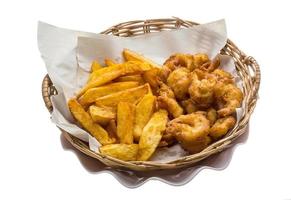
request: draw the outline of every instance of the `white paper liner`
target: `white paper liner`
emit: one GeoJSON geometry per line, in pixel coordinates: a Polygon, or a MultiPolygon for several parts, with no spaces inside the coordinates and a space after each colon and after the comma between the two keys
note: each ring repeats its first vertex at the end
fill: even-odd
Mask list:
{"type": "MultiPolygon", "coordinates": [[[[130,49],[140,53],[160,64],[173,53],[189,53],[193,54],[201,52],[207,53],[211,59],[225,46],[227,38],[226,33],[226,29],[224,19],[211,23],[195,26],[193,28],[176,30],[157,33],[152,33],[130,38],[125,38],[113,36],[82,32],[59,28],[45,23],[39,22],[38,29],[38,46],[47,68],[48,73],[54,85],[58,91],[58,95],[51,97],[54,108],[51,118],[53,123],[71,134],[84,141],[89,142],[90,149],[94,151],[98,151],[99,143],[84,130],[75,125],[66,103],[69,98],[73,97],[76,92],[83,86],[88,77],[88,73],[90,69],[91,62],[95,59],[101,62],[106,58],[111,58],[117,61],[122,61],[121,53],[124,48],[130,49]]],[[[154,154],[151,160],[156,160],[160,162],[168,162],[187,154],[179,145],[175,145],[169,148],[162,148],[154,154]]],[[[231,73],[238,78],[233,60],[228,56],[222,56],[222,68],[231,73]]],[[[241,116],[241,109],[237,109],[237,114],[239,120],[241,116]]],[[[241,88],[241,80],[236,77],[236,82],[241,88]]]]}

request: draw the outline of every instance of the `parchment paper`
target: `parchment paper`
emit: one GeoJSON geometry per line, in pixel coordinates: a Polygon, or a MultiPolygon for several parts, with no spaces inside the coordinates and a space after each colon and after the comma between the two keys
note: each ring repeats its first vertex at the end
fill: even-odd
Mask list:
{"type": "MultiPolygon", "coordinates": [[[[119,62],[122,60],[121,53],[124,47],[138,52],[160,64],[173,53],[189,53],[193,54],[201,52],[207,53],[211,59],[225,46],[227,38],[226,33],[226,28],[224,20],[220,20],[214,22],[187,29],[182,29],[157,33],[152,33],[131,38],[123,38],[114,36],[89,33],[58,28],[54,26],[40,22],[38,26],[38,41],[39,49],[46,65],[48,73],[58,91],[58,95],[52,97],[52,101],[54,108],[51,118],[56,125],[84,141],[89,142],[91,150],[98,151],[99,143],[85,131],[74,124],[74,121],[67,107],[67,100],[72,97],[84,84],[88,77],[88,73],[90,69],[91,62],[96,59],[102,64],[104,58],[110,58],[119,62]]],[[[174,145],[173,147],[160,149],[151,159],[161,162],[165,162],[170,161],[187,154],[179,145],[174,145]]],[[[226,56],[222,56],[222,67],[237,77],[234,63],[231,57],[226,56]]],[[[237,110],[238,118],[241,116],[241,111],[237,110]]],[[[236,78],[237,83],[240,84],[240,79],[236,78]]]]}

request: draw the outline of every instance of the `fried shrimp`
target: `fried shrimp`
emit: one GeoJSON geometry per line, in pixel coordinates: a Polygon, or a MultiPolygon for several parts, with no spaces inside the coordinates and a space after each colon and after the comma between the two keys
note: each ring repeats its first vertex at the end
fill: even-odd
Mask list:
{"type": "Polygon", "coordinates": [[[216,122],[218,115],[217,117],[217,113],[215,109],[213,108],[209,108],[207,111],[206,116],[209,121],[210,121],[210,125],[212,125],[216,122]]]}
{"type": "Polygon", "coordinates": [[[167,79],[167,84],[173,91],[177,100],[183,100],[187,98],[188,96],[188,90],[189,86],[191,83],[191,76],[190,72],[187,68],[181,67],[183,68],[178,68],[171,72],[167,79]]]}
{"type": "Polygon", "coordinates": [[[226,134],[229,130],[233,128],[236,122],[236,119],[234,117],[230,116],[228,117],[226,117],[218,119],[210,129],[210,133],[209,134],[214,140],[218,140],[219,139],[226,134]]]}
{"type": "Polygon", "coordinates": [[[191,71],[195,70],[193,69],[197,69],[199,68],[203,65],[210,62],[210,60],[207,54],[199,53],[194,55],[193,54],[192,61],[192,65],[191,65],[187,68],[191,71]]]}
{"type": "Polygon", "coordinates": [[[199,152],[205,148],[209,144],[211,140],[208,135],[209,133],[210,128],[210,124],[209,120],[205,117],[205,115],[198,113],[194,113],[186,115],[181,115],[181,116],[169,122],[167,127],[166,129],[166,133],[174,135],[177,140],[181,145],[182,147],[191,153],[195,153],[199,152]]]}
{"type": "Polygon", "coordinates": [[[167,110],[174,118],[178,117],[183,114],[183,109],[178,103],[175,98],[174,92],[172,91],[170,87],[169,87],[165,84],[163,82],[159,82],[160,87],[158,91],[159,96],[158,96],[157,100],[158,104],[159,107],[167,110]]]}
{"type": "Polygon", "coordinates": [[[217,56],[211,61],[208,61],[201,65],[197,67],[197,68],[207,72],[211,72],[218,68],[220,65],[220,58],[221,57],[217,56]]]}
{"type": "Polygon", "coordinates": [[[197,105],[190,99],[186,99],[188,100],[184,100],[180,102],[180,103],[188,115],[189,114],[190,114],[197,111],[199,109],[197,105]]]}
{"type": "Polygon", "coordinates": [[[199,79],[199,78],[196,72],[193,72],[192,75],[192,82],[188,90],[190,95],[191,100],[198,104],[202,107],[209,107],[214,101],[214,88],[216,84],[216,80],[214,79],[199,79]]]}
{"type": "Polygon", "coordinates": [[[224,84],[220,82],[221,83],[217,83],[214,90],[215,92],[215,96],[217,105],[219,109],[217,112],[220,117],[223,117],[228,116],[234,113],[236,108],[240,107],[243,99],[243,94],[239,88],[232,84],[224,84]]]}
{"type": "Polygon", "coordinates": [[[215,69],[210,75],[210,76],[212,75],[217,81],[222,82],[227,84],[228,83],[234,83],[233,76],[229,73],[221,69],[215,69]]]}

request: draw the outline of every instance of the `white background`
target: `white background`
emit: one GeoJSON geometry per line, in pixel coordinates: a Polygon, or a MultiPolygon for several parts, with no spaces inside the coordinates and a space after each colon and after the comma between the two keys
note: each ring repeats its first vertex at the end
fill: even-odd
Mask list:
{"type": "MultiPolygon", "coordinates": [[[[0,87],[1,91],[0,106],[1,131],[0,144],[0,199],[103,199],[107,198],[150,199],[180,199],[184,198],[201,199],[291,199],[291,167],[290,156],[291,152],[290,109],[291,100],[290,96],[291,72],[290,58],[291,32],[290,26],[291,12],[288,1],[210,1],[206,0],[196,1],[187,1],[183,0],[173,1],[160,1],[156,0],[132,1],[127,0],[115,1],[111,0],[99,1],[62,1],[58,0],[42,1],[17,1],[12,0],[0,3],[0,87]],[[38,19],[62,27],[93,32],[98,32],[117,23],[134,19],[156,18],[175,16],[203,23],[222,18],[226,19],[228,35],[247,54],[255,57],[261,66],[262,74],[262,82],[260,90],[260,97],[255,111],[251,118],[249,137],[247,143],[237,148],[229,166],[223,171],[204,170],[200,173],[188,184],[178,187],[170,186],[158,181],[151,181],[136,189],[129,189],[120,184],[115,178],[108,174],[92,174],[84,167],[74,152],[65,150],[67,145],[61,142],[60,131],[50,122],[48,113],[43,103],[41,95],[41,81],[46,72],[44,65],[37,48],[36,33],[38,19]],[[38,144],[41,139],[43,145],[38,144]]],[[[83,157],[82,161],[89,158],[83,157]]]]}

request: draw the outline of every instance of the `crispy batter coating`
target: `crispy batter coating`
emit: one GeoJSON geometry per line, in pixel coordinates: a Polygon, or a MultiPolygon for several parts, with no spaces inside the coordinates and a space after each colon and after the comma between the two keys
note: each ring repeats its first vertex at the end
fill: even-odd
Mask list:
{"type": "Polygon", "coordinates": [[[196,72],[193,72],[192,77],[192,82],[189,88],[189,93],[192,101],[193,101],[198,104],[202,107],[209,107],[214,101],[214,86],[216,85],[216,81],[213,79],[199,79],[199,78],[196,72]]]}
{"type": "Polygon", "coordinates": [[[197,105],[189,98],[189,99],[184,100],[180,102],[181,106],[183,107],[187,114],[190,114],[197,111],[199,109],[197,105]]]}
{"type": "Polygon", "coordinates": [[[214,90],[215,92],[215,96],[219,110],[217,111],[219,116],[223,117],[228,116],[234,113],[236,108],[240,107],[243,99],[243,94],[239,88],[238,88],[233,84],[224,84],[220,82],[221,83],[217,83],[214,90]]]}
{"type": "Polygon", "coordinates": [[[209,144],[210,140],[208,136],[210,128],[210,123],[208,119],[203,114],[199,113],[194,113],[186,115],[181,115],[181,116],[169,122],[166,131],[166,133],[171,134],[173,134],[182,147],[191,153],[196,153],[201,151],[202,150],[209,144]]]}
{"type": "Polygon", "coordinates": [[[219,139],[226,134],[229,130],[233,128],[236,122],[236,119],[234,117],[230,116],[222,118],[221,118],[216,121],[214,125],[210,128],[210,132],[209,134],[214,140],[218,140],[219,139]]]}
{"type": "Polygon", "coordinates": [[[178,103],[175,98],[174,92],[171,89],[171,88],[162,82],[159,82],[160,86],[160,88],[158,91],[159,95],[157,99],[158,105],[161,108],[165,109],[175,118],[183,114],[183,109],[178,103]]]}
{"type": "Polygon", "coordinates": [[[186,68],[182,67],[184,68],[179,68],[175,69],[172,73],[171,72],[167,79],[167,84],[173,91],[177,100],[183,100],[188,98],[188,90],[189,86],[191,83],[191,76],[190,71],[186,68]]]}

